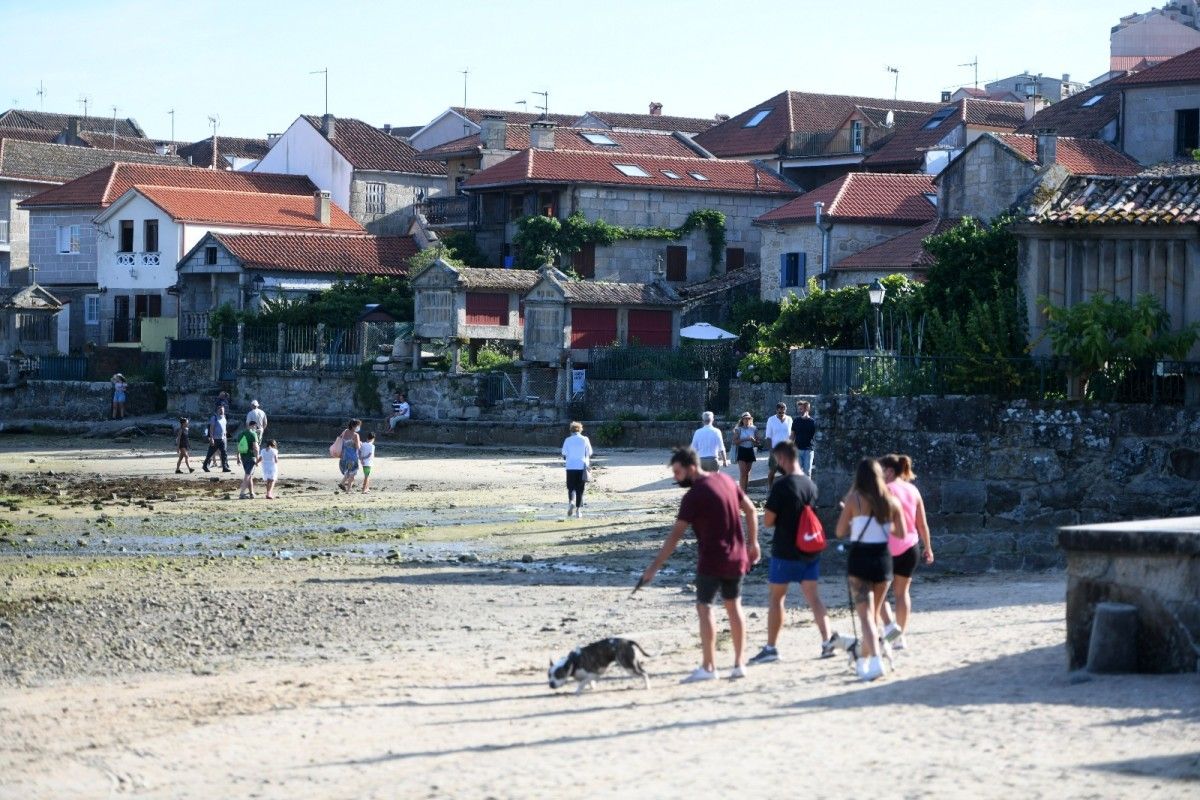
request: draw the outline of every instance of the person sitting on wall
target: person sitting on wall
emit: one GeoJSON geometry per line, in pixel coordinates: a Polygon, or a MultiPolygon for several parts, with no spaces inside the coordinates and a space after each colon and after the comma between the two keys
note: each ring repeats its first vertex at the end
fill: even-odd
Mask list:
{"type": "Polygon", "coordinates": [[[392,404],[392,411],[388,421],[387,432],[394,432],[398,423],[411,419],[411,407],[407,401],[404,392],[396,392],[392,404]]]}

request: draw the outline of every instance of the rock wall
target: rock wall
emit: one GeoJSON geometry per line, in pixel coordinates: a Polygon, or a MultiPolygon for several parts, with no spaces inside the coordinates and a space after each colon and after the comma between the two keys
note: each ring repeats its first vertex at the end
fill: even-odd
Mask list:
{"type": "Polygon", "coordinates": [[[749,411],[754,417],[756,425],[765,425],[766,417],[773,413],[777,402],[785,399],[789,392],[789,385],[781,383],[764,383],[758,384],[739,381],[732,381],[730,385],[730,397],[727,418],[736,421],[744,411],[749,411]]]}
{"type": "Polygon", "coordinates": [[[616,419],[621,413],[632,413],[653,420],[662,415],[689,411],[697,422],[704,409],[707,387],[704,381],[646,380],[588,380],[586,393],[587,415],[589,419],[616,419]]]}
{"type": "MultiPolygon", "coordinates": [[[[14,386],[0,386],[0,419],[95,420],[105,419],[111,417],[112,387],[111,382],[65,381],[30,381],[14,386]]],[[[132,382],[127,393],[126,416],[150,415],[158,409],[158,387],[148,382],[132,382]]]]}

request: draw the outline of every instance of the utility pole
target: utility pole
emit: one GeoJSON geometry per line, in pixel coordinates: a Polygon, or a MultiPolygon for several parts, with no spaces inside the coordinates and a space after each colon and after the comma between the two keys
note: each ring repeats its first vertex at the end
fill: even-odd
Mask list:
{"type": "Polygon", "coordinates": [[[547,89],[544,91],[531,91],[532,94],[542,97],[542,105],[534,107],[542,110],[542,116],[544,117],[548,116],[548,109],[549,105],[548,100],[549,93],[547,89]]]}
{"type": "Polygon", "coordinates": [[[885,69],[894,75],[894,85],[893,100],[898,99],[898,85],[899,69],[891,66],[886,66],[885,69]]]}
{"type": "Polygon", "coordinates": [[[310,74],[323,74],[324,78],[324,114],[328,115],[328,69],[327,67],[321,70],[316,70],[309,73],[310,74]]]}
{"type": "Polygon", "coordinates": [[[974,71],[974,81],[973,85],[977,90],[979,85],[978,76],[978,55],[975,55],[972,62],[960,64],[957,66],[964,67],[972,67],[974,71]]]}

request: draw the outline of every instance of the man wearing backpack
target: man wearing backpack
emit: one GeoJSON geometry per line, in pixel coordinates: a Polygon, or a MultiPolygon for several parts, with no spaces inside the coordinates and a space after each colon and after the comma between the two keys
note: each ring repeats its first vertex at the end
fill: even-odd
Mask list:
{"type": "Polygon", "coordinates": [[[242,482],[239,499],[254,499],[253,471],[259,455],[259,441],[258,424],[252,421],[248,423],[245,429],[238,435],[237,442],[238,451],[245,475],[242,482]]]}
{"type": "Polygon", "coordinates": [[[768,631],[767,644],[748,662],[753,665],[778,661],[780,657],[776,645],[784,621],[786,596],[791,583],[799,583],[806,600],[813,611],[815,623],[822,638],[821,659],[834,655],[833,637],[828,628],[827,611],[820,597],[818,588],[820,552],[824,545],[823,532],[819,532],[820,522],[810,512],[817,499],[817,486],[801,471],[796,447],[791,441],[782,441],[773,447],[772,454],[781,471],[781,478],[773,486],[765,503],[764,526],[774,528],[768,580],[769,586],[768,631]]]}

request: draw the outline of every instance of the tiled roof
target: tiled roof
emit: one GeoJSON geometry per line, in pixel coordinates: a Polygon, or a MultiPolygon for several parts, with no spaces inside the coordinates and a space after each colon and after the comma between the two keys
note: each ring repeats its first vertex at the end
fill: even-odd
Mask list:
{"type": "Polygon", "coordinates": [[[314,199],[311,195],[279,194],[251,191],[237,191],[138,185],[133,188],[178,221],[232,225],[247,227],[362,232],[363,228],[336,204],[330,203],[330,223],[326,226],[316,219],[314,212],[314,199]]]}
{"type": "MultiPolygon", "coordinates": [[[[631,153],[692,158],[698,157],[700,153],[679,138],[657,134],[624,132],[596,129],[566,128],[555,128],[555,149],[617,153],[631,153]],[[603,135],[616,142],[616,146],[594,144],[583,136],[590,133],[603,135]]],[[[476,155],[482,152],[481,135],[477,133],[448,142],[420,153],[419,158],[444,158],[454,155],[476,155]]],[[[525,150],[531,147],[529,126],[506,125],[505,149],[515,151],[525,150]]]]}
{"type": "Polygon", "coordinates": [[[697,118],[644,114],[612,112],[589,111],[587,114],[613,128],[620,128],[669,132],[678,131],[688,133],[698,133],[714,126],[718,121],[714,118],[697,118]]]}
{"type": "Polygon", "coordinates": [[[1126,88],[1181,83],[1200,83],[1200,48],[1196,48],[1182,54],[1117,80],[1122,89],[1126,88]]]}
{"type": "Polygon", "coordinates": [[[822,132],[835,130],[857,105],[899,111],[918,111],[933,112],[940,104],[853,96],[820,94],[801,92],[783,92],[697,135],[696,142],[719,157],[749,156],[777,152],[792,132],[822,132]],[[755,127],[744,127],[759,112],[765,110],[770,111],[755,127]]]}
{"type": "Polygon", "coordinates": [[[348,275],[383,275],[402,276],[408,274],[409,260],[419,249],[411,236],[373,236],[334,234],[222,234],[211,235],[246,267],[279,271],[314,273],[338,273],[348,275]]]}
{"type": "Polygon", "coordinates": [[[131,163],[122,153],[122,160],[103,167],[63,185],[39,194],[22,202],[21,207],[58,206],[83,206],[93,208],[105,208],[135,184],[143,186],[170,186],[205,189],[303,195],[311,200],[316,187],[306,176],[214,170],[185,166],[165,166],[131,163]]]}
{"type": "MultiPolygon", "coordinates": [[[[25,110],[11,109],[0,113],[0,128],[14,127],[23,128],[38,128],[60,132],[68,127],[68,123],[73,117],[79,120],[80,130],[113,133],[114,123],[112,117],[81,117],[77,115],[25,110]]],[[[116,119],[116,134],[120,137],[145,138],[145,133],[132,118],[116,119]]]]}
{"type": "Polygon", "coordinates": [[[37,128],[0,127],[0,138],[47,143],[54,143],[60,134],[60,132],[37,128]]]}
{"type": "Polygon", "coordinates": [[[1121,103],[1120,86],[1114,81],[1108,81],[1050,105],[1040,111],[1017,128],[1018,133],[1034,133],[1041,130],[1053,130],[1060,136],[1087,138],[1098,136],[1101,130],[1119,115],[1121,103]],[[1085,105],[1097,95],[1102,98],[1089,106],[1085,105]]]}
{"type": "MultiPolygon", "coordinates": [[[[116,161],[133,161],[149,164],[183,166],[181,161],[175,157],[82,147],[0,138],[0,178],[21,179],[54,183],[63,183],[80,178],[95,170],[108,168],[116,161]]],[[[0,128],[0,137],[5,132],[0,128]]]]}
{"type": "Polygon", "coordinates": [[[949,105],[954,110],[931,130],[925,126],[947,107],[942,105],[939,111],[926,115],[917,123],[900,129],[873,153],[863,160],[863,166],[869,169],[896,170],[903,168],[915,168],[923,164],[925,151],[933,148],[964,124],[1006,130],[1014,130],[1024,122],[1024,106],[1018,103],[1006,103],[970,98],[963,98],[949,105]]]}
{"type": "Polygon", "coordinates": [[[701,282],[680,286],[676,290],[680,297],[686,302],[690,302],[724,292],[728,291],[739,286],[757,282],[761,279],[760,269],[748,267],[730,271],[701,282]]]}
{"type": "MultiPolygon", "coordinates": [[[[248,159],[260,159],[268,152],[269,147],[266,139],[217,136],[217,168],[228,169],[225,157],[234,157],[248,159]]],[[[208,167],[214,165],[212,136],[199,141],[183,145],[178,148],[179,156],[195,166],[208,167]]]]}
{"type": "Polygon", "coordinates": [[[679,305],[679,297],[669,288],[659,283],[626,283],[568,280],[561,282],[570,303],[577,305],[679,305]]]}
{"type": "Polygon", "coordinates": [[[866,269],[877,270],[924,270],[934,263],[934,259],[925,248],[923,242],[927,237],[943,233],[956,225],[960,220],[940,218],[910,231],[849,256],[834,264],[832,269],[837,270],[866,269]]]}
{"type": "Polygon", "coordinates": [[[152,139],[118,136],[114,138],[110,132],[81,131],[78,139],[88,147],[151,154],[156,154],[158,142],[152,139]]]}
{"type": "Polygon", "coordinates": [[[457,267],[456,270],[460,277],[459,283],[467,290],[488,290],[525,293],[532,289],[540,279],[540,275],[536,270],[518,269],[457,267]]]}
{"type": "Polygon", "coordinates": [[[849,173],[817,188],[757,218],[754,223],[802,223],[815,221],[815,202],[824,202],[823,217],[832,221],[905,225],[919,225],[934,219],[938,212],[926,195],[937,193],[930,176],[923,174],[849,173]]]}
{"type": "Polygon", "coordinates": [[[666,190],[794,195],[797,191],[774,172],[751,162],[570,151],[529,149],[516,154],[502,162],[472,175],[463,185],[469,189],[541,183],[652,187],[666,190]],[[617,169],[616,164],[638,167],[645,172],[646,176],[629,176],[617,169]],[[691,177],[693,172],[703,175],[707,180],[691,177]],[[666,172],[678,175],[678,179],[667,177],[666,172]]]}
{"type": "Polygon", "coordinates": [[[554,122],[558,126],[565,127],[573,125],[582,116],[578,114],[551,114],[545,115],[537,113],[461,107],[451,107],[452,110],[479,126],[484,116],[499,116],[509,123],[527,125],[532,122],[544,119],[554,122]]]}
{"type": "Polygon", "coordinates": [[[37,284],[17,287],[0,287],[0,308],[15,310],[61,310],[62,304],[56,297],[43,287],[37,284]]]}
{"type": "MultiPolygon", "coordinates": [[[[1104,141],[1093,139],[1081,139],[1058,137],[1056,147],[1056,162],[1074,174],[1083,175],[1099,175],[1128,176],[1135,175],[1142,171],[1141,165],[1104,141]]],[[[995,134],[996,138],[1028,161],[1037,163],[1037,137],[1032,135],[1005,133],[995,134]]]]}
{"type": "Polygon", "coordinates": [[[1159,177],[1142,176],[1122,178],[1077,176],[1069,178],[1049,199],[1033,210],[1029,217],[1030,221],[1051,224],[1082,225],[1130,224],[1143,225],[1200,224],[1200,176],[1159,177]]]}
{"type": "MultiPolygon", "coordinates": [[[[334,138],[329,143],[357,170],[395,172],[420,175],[445,175],[445,166],[436,161],[422,160],[416,158],[418,151],[405,140],[385,133],[379,129],[360,120],[349,118],[335,118],[334,138]]],[[[306,115],[305,118],[319,133],[322,121],[320,116],[306,115]]]]}

